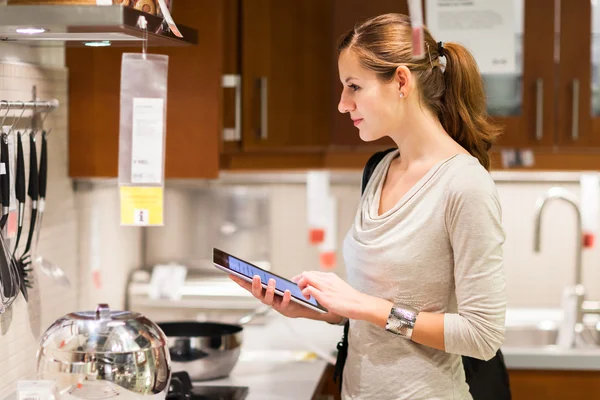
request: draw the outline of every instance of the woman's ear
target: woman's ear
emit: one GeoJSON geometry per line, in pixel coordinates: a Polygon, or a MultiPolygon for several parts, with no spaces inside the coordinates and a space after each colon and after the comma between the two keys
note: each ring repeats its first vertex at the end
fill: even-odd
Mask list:
{"type": "Polygon", "coordinates": [[[406,97],[409,93],[411,87],[412,75],[409,69],[405,65],[397,67],[394,79],[397,85],[398,92],[401,97],[406,97]]]}

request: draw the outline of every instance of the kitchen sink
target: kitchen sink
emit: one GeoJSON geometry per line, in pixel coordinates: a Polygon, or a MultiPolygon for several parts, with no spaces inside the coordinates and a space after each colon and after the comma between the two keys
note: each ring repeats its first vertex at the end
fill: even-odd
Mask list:
{"type": "MultiPolygon", "coordinates": [[[[541,324],[537,326],[521,326],[507,327],[505,335],[505,340],[502,347],[549,347],[555,345],[558,337],[558,327],[554,324],[549,323],[547,324],[541,324]]],[[[600,324],[597,326],[586,326],[581,334],[577,336],[576,347],[581,348],[600,346],[600,324]]]]}
{"type": "Polygon", "coordinates": [[[505,340],[502,347],[538,347],[555,345],[558,334],[558,328],[554,327],[548,328],[523,326],[525,327],[508,327],[505,334],[505,340]]]}

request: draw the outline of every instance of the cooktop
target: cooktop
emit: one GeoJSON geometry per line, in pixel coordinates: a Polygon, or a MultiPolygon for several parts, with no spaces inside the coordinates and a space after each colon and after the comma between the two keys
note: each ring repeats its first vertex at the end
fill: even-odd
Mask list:
{"type": "Polygon", "coordinates": [[[242,386],[215,386],[211,385],[203,386],[193,386],[188,374],[185,372],[176,372],[172,374],[171,383],[166,398],[168,400],[244,400],[248,394],[249,388],[242,386]]]}

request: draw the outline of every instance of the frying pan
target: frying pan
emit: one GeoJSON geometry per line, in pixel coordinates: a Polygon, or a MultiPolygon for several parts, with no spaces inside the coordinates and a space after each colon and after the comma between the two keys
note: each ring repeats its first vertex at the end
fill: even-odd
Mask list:
{"type": "Polygon", "coordinates": [[[229,324],[206,322],[166,322],[158,324],[167,337],[167,343],[170,354],[173,372],[186,371],[194,382],[222,378],[228,376],[238,361],[243,340],[243,325],[255,318],[267,314],[272,308],[268,306],[261,306],[252,313],[240,319],[237,324],[229,324]]]}

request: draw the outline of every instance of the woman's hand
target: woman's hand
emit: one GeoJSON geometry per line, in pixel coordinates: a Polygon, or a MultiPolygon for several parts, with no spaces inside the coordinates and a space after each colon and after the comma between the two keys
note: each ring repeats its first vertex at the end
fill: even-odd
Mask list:
{"type": "Polygon", "coordinates": [[[339,323],[343,318],[331,312],[324,314],[313,310],[291,301],[291,294],[289,290],[286,290],[283,297],[274,293],[275,285],[275,280],[269,279],[267,290],[262,288],[260,276],[254,276],[252,283],[246,281],[230,273],[229,277],[235,282],[243,288],[249,291],[255,297],[263,303],[270,306],[279,313],[290,318],[305,318],[324,321],[332,323],[339,323]]]}
{"type": "Polygon", "coordinates": [[[292,280],[297,283],[305,297],[313,296],[320,304],[331,312],[352,319],[361,319],[370,320],[365,316],[379,299],[367,295],[358,291],[333,273],[314,271],[308,271],[296,276],[292,280]]]}

